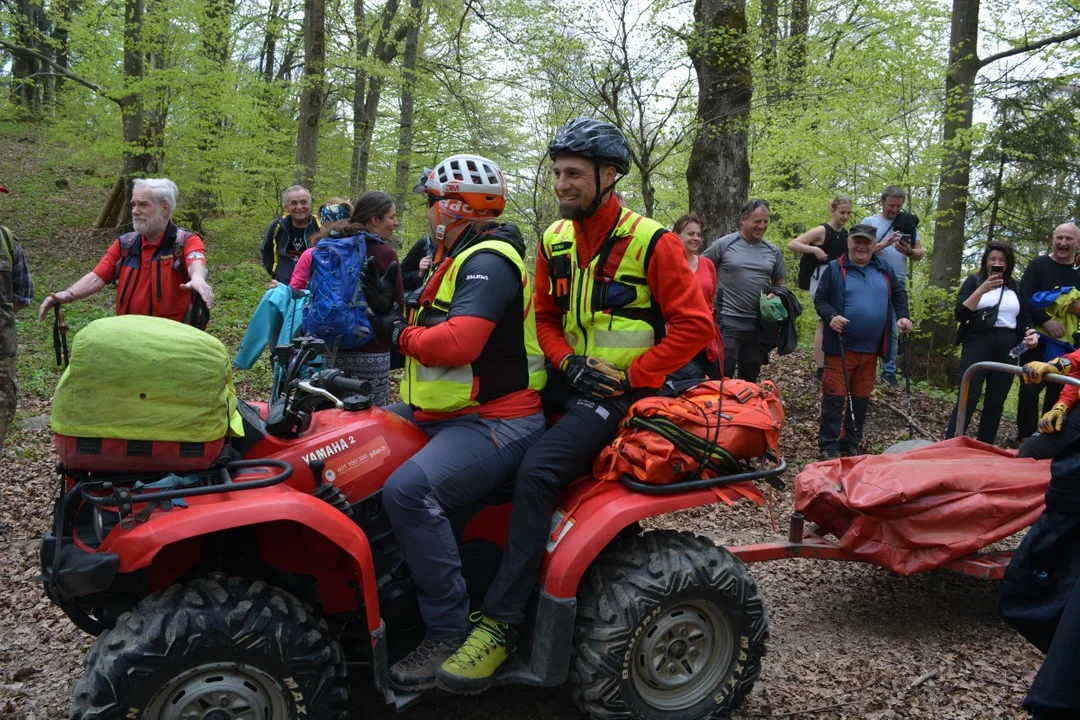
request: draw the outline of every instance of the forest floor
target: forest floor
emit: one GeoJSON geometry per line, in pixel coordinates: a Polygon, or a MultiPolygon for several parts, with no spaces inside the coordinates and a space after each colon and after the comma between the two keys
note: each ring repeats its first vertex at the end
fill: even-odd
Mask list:
{"type": "MultiPolygon", "coordinates": [[[[952,718],[957,720],[1024,717],[1019,704],[1042,657],[999,620],[995,610],[997,584],[941,572],[905,578],[867,564],[789,560],[755,564],[750,569],[764,590],[771,619],[771,637],[760,680],[737,718],[952,718]]],[[[58,375],[52,366],[51,327],[24,314],[19,320],[21,396],[18,417],[0,461],[0,518],[10,529],[0,537],[0,717],[33,720],[65,717],[72,687],[91,641],[45,599],[36,578],[39,537],[48,529],[55,488],[53,438],[48,426],[49,398],[58,375]]],[[[71,161],[14,128],[0,128],[0,156],[5,158],[3,183],[17,191],[0,199],[0,220],[23,239],[41,296],[63,287],[91,268],[111,239],[86,230],[113,179],[92,164],[71,161]]],[[[717,504],[656,518],[649,525],[697,531],[723,546],[772,541],[787,535],[783,525],[792,508],[792,480],[806,463],[815,461],[819,391],[806,350],[770,364],[765,373],[779,384],[788,414],[780,446],[790,466],[787,491],[776,493],[773,513],[780,528],[772,529],[768,510],[744,502],[731,509],[717,504]]],[[[214,279],[220,301],[209,330],[235,350],[250,311],[264,286],[254,254],[262,228],[252,227],[246,238],[207,237],[214,279]]],[[[500,688],[475,698],[438,697],[399,717],[418,720],[436,713],[447,720],[583,718],[562,689],[500,688]]],[[[908,436],[907,423],[894,409],[906,407],[904,392],[879,388],[872,401],[863,450],[876,453],[908,436]]],[[[913,401],[917,422],[939,440],[953,402],[945,393],[917,391],[913,401]]],[[[396,714],[382,704],[363,670],[352,680],[353,718],[389,720],[396,714]]],[[[70,306],[67,320],[73,331],[110,312],[110,291],[91,301],[70,306]]],[[[237,379],[241,394],[250,400],[266,393],[265,367],[237,379]]],[[[1006,420],[999,436],[1015,437],[1015,428],[1006,420]]]]}

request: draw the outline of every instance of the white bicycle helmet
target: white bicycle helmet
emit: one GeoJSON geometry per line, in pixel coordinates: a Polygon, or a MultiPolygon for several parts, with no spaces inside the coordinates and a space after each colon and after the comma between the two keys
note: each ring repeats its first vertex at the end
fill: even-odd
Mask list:
{"type": "Polygon", "coordinates": [[[496,216],[505,209],[507,190],[507,183],[504,175],[496,163],[481,156],[462,154],[452,156],[439,163],[429,175],[425,187],[426,193],[440,199],[460,199],[473,209],[479,211],[493,211],[496,216]]]}

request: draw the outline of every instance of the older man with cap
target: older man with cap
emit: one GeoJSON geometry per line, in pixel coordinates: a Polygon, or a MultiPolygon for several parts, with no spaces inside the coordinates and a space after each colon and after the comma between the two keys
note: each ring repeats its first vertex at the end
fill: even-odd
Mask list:
{"type": "Polygon", "coordinates": [[[906,290],[890,265],[875,254],[876,229],[870,224],[859,224],[849,231],[847,252],[831,262],[822,276],[814,299],[817,313],[825,322],[823,345],[825,364],[822,386],[823,395],[819,434],[819,447],[825,460],[857,453],[874,383],[878,357],[885,357],[898,332],[911,332],[906,290]],[[849,399],[852,408],[845,408],[849,399]]]}
{"type": "Polygon", "coordinates": [[[205,247],[200,237],[177,226],[171,218],[176,205],[177,186],[169,179],[136,179],[133,184],[131,207],[134,232],[126,233],[115,240],[95,268],[66,289],[49,295],[41,304],[38,316],[42,321],[50,307],[71,302],[93,295],[109,284],[116,282],[116,315],[139,314],[166,318],[181,322],[196,322],[192,317],[192,293],[197,293],[209,308],[214,305],[213,289],[207,284],[208,270],[205,247]]]}

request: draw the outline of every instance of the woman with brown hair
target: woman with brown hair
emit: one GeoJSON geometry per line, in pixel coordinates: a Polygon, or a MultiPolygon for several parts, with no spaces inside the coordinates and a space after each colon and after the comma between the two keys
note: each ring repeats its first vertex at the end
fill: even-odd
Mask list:
{"type": "MultiPolygon", "coordinates": [[[[828,206],[832,217],[830,221],[814,227],[789,243],[789,250],[801,254],[798,281],[799,288],[809,291],[813,303],[820,275],[830,262],[846,252],[848,232],[845,227],[852,213],[852,202],[849,196],[843,194],[835,196],[828,206]]],[[[821,383],[825,360],[822,345],[824,323],[820,316],[814,338],[815,379],[821,383]]]]}
{"type": "MultiPolygon", "coordinates": [[[[677,219],[672,230],[682,241],[690,267],[695,274],[715,324],[715,302],[718,284],[715,266],[710,260],[702,261],[699,255],[703,242],[704,220],[692,212],[677,219]]],[[[709,379],[719,379],[723,362],[723,350],[719,334],[716,331],[714,340],[693,359],[709,379]]]]}
{"type": "MultiPolygon", "coordinates": [[[[380,275],[384,274],[391,263],[397,262],[397,255],[389,244],[393,232],[400,224],[397,218],[395,202],[389,194],[379,191],[368,191],[358,197],[348,219],[324,224],[313,238],[313,246],[304,252],[298,260],[289,285],[295,289],[307,289],[310,283],[312,255],[319,242],[329,237],[342,238],[355,238],[365,244],[366,257],[372,259],[380,275]]],[[[372,385],[371,403],[382,406],[388,403],[390,360],[390,349],[373,336],[360,350],[353,350],[332,352],[326,360],[352,377],[370,381],[372,385]]],[[[399,272],[394,300],[404,309],[404,293],[399,272]]]]}

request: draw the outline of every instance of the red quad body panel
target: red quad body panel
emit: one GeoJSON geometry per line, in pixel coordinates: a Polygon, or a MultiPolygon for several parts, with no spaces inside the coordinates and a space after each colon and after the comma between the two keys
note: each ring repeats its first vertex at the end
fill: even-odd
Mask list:
{"type": "Polygon", "coordinates": [[[851,558],[871,562],[904,576],[941,567],[1029,527],[1043,511],[1045,492],[1050,479],[1050,462],[1017,458],[1015,451],[1005,450],[967,438],[955,438],[902,453],[831,460],[808,465],[796,479],[795,509],[839,539],[839,548],[851,558]]]}
{"type": "MultiPolygon", "coordinates": [[[[352,504],[380,490],[391,473],[428,443],[428,436],[415,425],[394,414],[379,408],[373,408],[367,411],[351,412],[340,410],[327,410],[314,413],[309,429],[298,439],[286,440],[268,435],[244,455],[246,459],[273,458],[290,462],[294,472],[287,484],[303,492],[311,492],[315,486],[308,462],[322,459],[326,464],[324,474],[327,481],[337,486],[352,504]]],[[[265,404],[253,404],[265,418],[265,404]]]]}
{"type": "Polygon", "coordinates": [[[729,504],[745,497],[759,505],[766,502],[757,487],[750,481],[721,487],[674,494],[650,495],[635,492],[618,483],[610,482],[600,483],[591,479],[576,481],[560,495],[556,517],[561,518],[570,508],[572,517],[559,528],[554,527],[559,520],[553,521],[553,531],[558,530],[558,537],[549,536],[548,547],[541,570],[540,579],[544,591],[553,597],[566,599],[575,597],[580,580],[596,557],[622,529],[639,520],[678,510],[712,504],[722,500],[729,504]]]}
{"type": "MultiPolygon", "coordinates": [[[[378,491],[392,472],[427,443],[426,433],[392,413],[377,408],[359,412],[329,410],[315,413],[309,428],[300,438],[289,441],[267,435],[245,454],[245,459],[273,458],[290,462],[294,471],[287,483],[271,487],[185,498],[188,507],[154,511],[150,522],[137,523],[131,530],[114,527],[98,550],[120,555],[120,572],[131,572],[153,565],[150,578],[151,590],[164,589],[198,561],[203,537],[215,532],[256,525],[262,559],[283,570],[312,576],[318,581],[323,610],[329,613],[356,610],[358,605],[355,587],[361,591],[370,631],[378,628],[380,623],[372,556],[368,539],[353,520],[310,494],[315,484],[308,462],[318,459],[326,463],[324,477],[339,487],[351,504],[378,491]]],[[[245,472],[235,480],[240,487],[245,480],[263,478],[266,474],[245,472]]],[[[265,405],[257,406],[265,417],[265,405]]]]}

